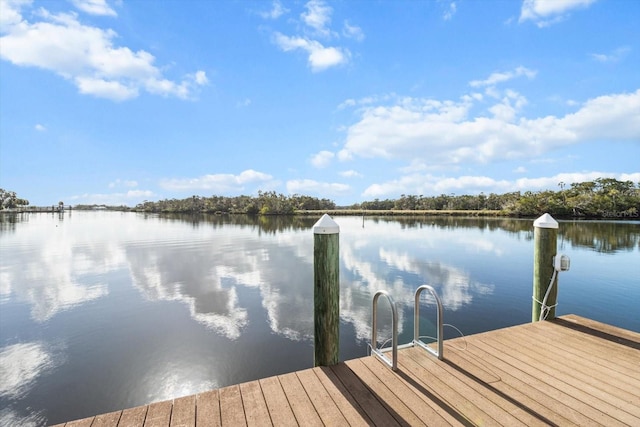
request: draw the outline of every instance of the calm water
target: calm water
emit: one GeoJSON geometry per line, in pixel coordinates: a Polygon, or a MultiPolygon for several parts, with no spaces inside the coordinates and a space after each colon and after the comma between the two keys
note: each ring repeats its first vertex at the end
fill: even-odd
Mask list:
{"type": "MultiPolygon", "coordinates": [[[[171,398],[313,366],[313,225],[318,218],[162,217],[128,213],[74,212],[62,215],[38,214],[0,218],[0,426],[55,423],[171,398]]],[[[533,260],[533,220],[429,218],[425,219],[387,219],[336,217],[340,226],[341,318],[341,360],[366,355],[370,332],[371,302],[374,291],[386,288],[400,304],[401,344],[412,337],[413,291],[425,282],[435,286],[445,306],[444,320],[466,335],[530,321],[533,260]]],[[[640,332],[640,222],[560,222],[558,249],[571,257],[571,270],[560,275],[557,315],[574,313],[640,332]]],[[[379,338],[389,338],[386,304],[381,300],[379,338]]],[[[429,333],[433,311],[425,308],[424,332],[429,333]]],[[[445,337],[458,336],[456,329],[445,327],[445,337]]]]}

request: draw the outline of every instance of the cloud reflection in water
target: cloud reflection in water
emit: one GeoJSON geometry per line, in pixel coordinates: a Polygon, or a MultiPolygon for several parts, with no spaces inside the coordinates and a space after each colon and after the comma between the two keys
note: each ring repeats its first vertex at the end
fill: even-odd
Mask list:
{"type": "Polygon", "coordinates": [[[0,378],[0,397],[6,397],[10,399],[15,399],[19,398],[29,391],[38,376],[45,372],[53,367],[53,358],[46,349],[44,343],[31,342],[10,345],[5,347],[0,350],[0,371],[2,371],[0,378]]]}
{"type": "MultiPolygon", "coordinates": [[[[206,223],[196,226],[181,221],[129,220],[110,216],[113,221],[91,220],[83,217],[83,221],[74,225],[85,232],[66,233],[64,227],[58,228],[45,240],[26,245],[35,248],[26,266],[3,267],[1,293],[16,294],[18,299],[31,302],[33,319],[44,322],[59,312],[84,302],[98,299],[109,294],[108,285],[100,282],[106,274],[126,268],[135,286],[148,301],[174,301],[185,305],[194,320],[228,339],[237,340],[249,324],[251,307],[240,297],[242,289],[257,289],[272,332],[294,340],[311,340],[313,332],[313,239],[311,230],[291,230],[260,236],[253,227],[208,227],[206,223]],[[135,233],[135,240],[128,241],[129,232],[135,233]]],[[[376,226],[363,229],[358,218],[339,217],[337,221],[341,226],[341,315],[343,320],[354,325],[358,339],[367,339],[370,334],[371,300],[377,290],[387,290],[400,304],[410,304],[416,287],[425,282],[436,287],[446,308],[454,311],[472,302],[474,294],[492,293],[492,286],[475,281],[468,272],[439,258],[436,248],[445,243],[478,252],[501,253],[489,240],[472,236],[462,242],[463,235],[457,234],[453,243],[449,231],[436,229],[405,229],[395,222],[378,222],[376,226]]],[[[399,326],[403,328],[405,312],[401,309],[399,326]]]]}
{"type": "Polygon", "coordinates": [[[297,340],[310,337],[312,332],[312,319],[309,313],[313,303],[308,299],[313,296],[312,281],[309,270],[311,259],[300,260],[296,255],[297,247],[302,236],[288,235],[289,239],[264,240],[257,244],[254,232],[248,229],[243,236],[241,230],[236,230],[232,235],[221,233],[199,233],[199,238],[205,240],[194,249],[186,251],[179,245],[149,246],[134,246],[127,248],[127,258],[134,285],[150,300],[178,301],[187,305],[193,319],[199,322],[232,340],[239,338],[249,321],[247,308],[241,306],[238,294],[240,288],[259,289],[261,306],[265,309],[270,328],[275,333],[297,340]]]}
{"type": "Polygon", "coordinates": [[[89,301],[96,300],[109,294],[108,287],[103,278],[107,273],[124,266],[124,255],[121,247],[110,238],[103,240],[102,234],[110,231],[81,222],[72,232],[66,227],[57,225],[48,217],[34,217],[35,226],[20,233],[20,242],[6,242],[7,245],[16,244],[12,250],[3,251],[3,260],[0,289],[3,299],[13,298],[30,303],[32,319],[38,322],[46,322],[58,313],[89,301]]]}
{"type": "Polygon", "coordinates": [[[62,354],[49,348],[42,342],[26,342],[5,346],[0,350],[0,398],[5,406],[0,410],[0,425],[5,426],[15,425],[26,426],[36,426],[45,424],[46,419],[41,409],[33,410],[29,413],[24,415],[19,411],[13,408],[13,403],[20,400],[36,386],[38,378],[49,373],[61,363],[62,354]]]}
{"type": "MultiPolygon", "coordinates": [[[[484,284],[472,278],[469,272],[441,260],[444,255],[439,253],[437,248],[458,245],[461,252],[471,249],[477,252],[496,253],[496,248],[487,239],[467,238],[456,235],[456,240],[452,241],[451,234],[435,228],[419,229],[403,229],[395,222],[377,222],[374,227],[362,228],[359,221],[352,218],[339,218],[342,233],[340,246],[342,267],[341,277],[341,317],[354,325],[357,339],[369,340],[371,333],[371,303],[374,293],[380,290],[386,290],[401,307],[413,307],[415,289],[422,284],[430,284],[436,289],[445,309],[455,311],[472,302],[475,295],[492,294],[494,287],[490,284],[484,284]]],[[[404,325],[408,323],[404,316],[413,313],[398,309],[398,332],[402,334],[404,325]]],[[[378,324],[380,336],[391,336],[391,324],[378,324]]],[[[387,305],[379,300],[380,310],[384,311],[387,305]]]]}

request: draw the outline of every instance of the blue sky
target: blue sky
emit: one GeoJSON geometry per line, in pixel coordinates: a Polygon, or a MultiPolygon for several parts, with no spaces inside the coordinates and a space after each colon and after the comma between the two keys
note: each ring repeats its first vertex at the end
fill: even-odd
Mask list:
{"type": "Polygon", "coordinates": [[[219,195],[256,195],[260,190],[328,198],[341,205],[408,194],[420,195],[498,193],[559,188],[558,183],[582,182],[604,176],[640,183],[640,2],[628,0],[420,1],[320,1],[198,1],[84,0],[56,1],[0,0],[0,185],[37,205],[94,203],[134,205],[144,200],[219,195]]]}

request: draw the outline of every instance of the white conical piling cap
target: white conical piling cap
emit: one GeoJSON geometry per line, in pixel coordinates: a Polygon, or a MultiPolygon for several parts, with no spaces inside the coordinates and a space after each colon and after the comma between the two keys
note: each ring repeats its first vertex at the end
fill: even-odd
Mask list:
{"type": "Polygon", "coordinates": [[[325,214],[314,224],[313,229],[314,234],[339,234],[339,225],[327,214],[325,214]]]}
{"type": "Polygon", "coordinates": [[[558,223],[550,214],[546,213],[545,213],[534,221],[533,226],[534,224],[534,227],[540,228],[557,229],[558,227],[558,223]]]}

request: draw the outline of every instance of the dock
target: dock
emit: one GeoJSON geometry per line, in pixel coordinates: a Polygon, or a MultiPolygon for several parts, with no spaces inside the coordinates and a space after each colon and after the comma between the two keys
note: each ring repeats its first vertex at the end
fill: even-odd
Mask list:
{"type": "Polygon", "coordinates": [[[567,315],[552,320],[530,323],[444,341],[444,359],[440,360],[417,346],[398,351],[398,370],[394,372],[376,357],[370,356],[351,360],[329,367],[318,367],[222,388],[202,393],[60,424],[56,427],[111,427],[268,426],[439,426],[443,425],[566,426],[640,426],[640,334],[574,315],[567,315]]]}

